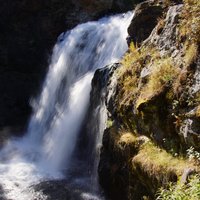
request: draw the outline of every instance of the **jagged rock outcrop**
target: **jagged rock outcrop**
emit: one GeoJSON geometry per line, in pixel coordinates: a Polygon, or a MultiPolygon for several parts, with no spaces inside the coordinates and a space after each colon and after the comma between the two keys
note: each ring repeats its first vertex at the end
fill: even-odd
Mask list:
{"type": "MultiPolygon", "coordinates": [[[[176,182],[184,173],[187,169],[199,173],[200,170],[198,158],[200,147],[200,121],[199,108],[200,104],[199,97],[200,92],[199,81],[199,60],[200,56],[199,51],[200,37],[199,33],[200,23],[200,5],[195,1],[186,1],[151,1],[145,2],[137,6],[132,22],[128,30],[130,35],[129,42],[130,46],[129,50],[122,60],[121,65],[112,76],[110,83],[114,80],[112,85],[112,94],[107,96],[108,121],[109,126],[104,133],[103,146],[99,168],[99,172],[101,183],[106,190],[111,199],[116,199],[122,195],[124,199],[133,199],[135,200],[145,198],[152,199],[156,199],[156,193],[161,186],[166,187],[170,182],[176,182]],[[138,145],[141,137],[148,138],[140,145],[138,145]],[[188,149],[192,146],[192,153],[188,154],[188,149]],[[185,159],[181,158],[185,155],[185,159]]],[[[108,91],[111,86],[108,85],[108,91]]]]}
{"type": "Polygon", "coordinates": [[[135,14],[129,27],[128,30],[129,35],[131,40],[138,44],[139,44],[147,38],[155,27],[157,23],[157,20],[162,17],[164,9],[164,7],[162,4],[162,2],[160,2],[157,4],[156,4],[152,1],[147,1],[143,3],[137,5],[135,9],[135,14]]]}
{"type": "MultiPolygon", "coordinates": [[[[199,72],[199,42],[195,40],[198,35],[194,36],[194,40],[186,37],[190,37],[184,33],[181,33],[180,26],[184,26],[180,21],[183,17],[184,7],[182,4],[170,6],[166,11],[164,18],[158,22],[156,18],[153,20],[157,22],[155,27],[147,39],[144,36],[140,49],[131,54],[132,58],[126,58],[124,59],[130,59],[130,63],[126,64],[133,67],[132,72],[124,70],[117,87],[118,87],[118,91],[115,96],[119,99],[113,103],[120,104],[121,108],[118,108],[117,111],[128,112],[133,109],[132,117],[136,127],[135,128],[153,138],[159,143],[166,137],[179,137],[179,142],[186,143],[180,148],[185,148],[191,145],[198,147],[199,141],[198,126],[196,120],[198,121],[198,116],[194,114],[198,111],[198,107],[199,103],[198,98],[200,89],[197,75],[199,72]],[[136,88],[132,87],[133,97],[126,96],[126,93],[121,93],[121,88],[129,90],[123,86],[127,84],[125,79],[127,75],[134,79],[135,77],[136,88]],[[188,127],[192,127],[192,126],[188,124],[186,130],[182,127],[186,122],[183,120],[190,121],[187,123],[192,123],[188,118],[194,118],[193,125],[193,131],[188,127]],[[185,137],[190,134],[194,136],[188,137],[188,141],[185,137]],[[181,120],[180,124],[176,124],[177,120],[181,120]],[[183,129],[187,132],[184,137],[183,129]],[[141,119],[141,113],[143,113],[143,119],[141,119]],[[137,58],[134,59],[134,53],[137,58]],[[138,73],[138,75],[132,74],[134,73],[138,73]],[[141,60],[137,63],[140,58],[141,60]]],[[[132,23],[138,20],[134,16],[132,23]]],[[[131,34],[137,35],[137,30],[131,34]]],[[[146,12],[146,7],[143,11],[146,12]]]]}
{"type": "Polygon", "coordinates": [[[110,77],[114,70],[117,66],[117,64],[113,66],[108,66],[102,69],[97,69],[92,80],[92,89],[90,95],[90,101],[85,118],[82,124],[81,130],[81,134],[78,138],[75,150],[74,150],[71,162],[72,167],[69,172],[73,174],[75,170],[74,178],[77,174],[77,169],[74,170],[74,166],[79,166],[78,175],[82,174],[82,176],[86,176],[90,177],[90,190],[99,187],[95,185],[99,182],[94,178],[97,177],[97,171],[99,159],[100,144],[102,139],[102,133],[105,127],[105,122],[106,118],[105,107],[106,87],[110,77]],[[73,164],[77,162],[79,164],[73,164]]]}

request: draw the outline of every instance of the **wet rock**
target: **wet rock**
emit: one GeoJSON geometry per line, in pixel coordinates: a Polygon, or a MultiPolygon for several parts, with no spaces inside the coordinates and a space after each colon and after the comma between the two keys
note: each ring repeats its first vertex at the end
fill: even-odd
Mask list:
{"type": "Polygon", "coordinates": [[[5,195],[4,197],[4,192],[2,186],[0,184],[0,200],[6,200],[5,195]]]}
{"type": "MultiPolygon", "coordinates": [[[[103,148],[101,151],[101,156],[99,165],[98,170],[100,182],[101,185],[106,192],[106,193],[109,197],[110,195],[117,200],[118,199],[126,199],[123,189],[121,190],[122,189],[124,185],[125,190],[126,190],[125,186],[125,182],[123,185],[121,181],[120,181],[123,176],[123,181],[127,176],[127,172],[128,172],[126,167],[120,168],[117,163],[110,161],[115,158],[116,158],[117,154],[115,154],[113,149],[112,154],[108,154],[111,156],[108,156],[106,148],[112,149],[114,142],[110,137],[108,128],[104,133],[103,140],[103,148]],[[114,188],[112,184],[109,184],[113,181],[114,175],[116,175],[115,180],[115,186],[117,185],[120,186],[120,190],[117,191],[116,187],[115,187],[114,188]]],[[[92,91],[91,95],[92,101],[92,106],[96,102],[102,101],[107,103],[106,104],[108,105],[110,100],[109,97],[111,97],[114,92],[112,87],[114,83],[110,78],[115,72],[115,70],[121,65],[117,63],[112,65],[111,65],[104,68],[96,71],[92,82],[92,91]],[[101,94],[101,98],[100,96],[96,94],[101,94]]],[[[118,159],[120,159],[119,156],[118,159]]]]}
{"type": "Polygon", "coordinates": [[[67,180],[48,180],[50,181],[45,181],[40,183],[36,185],[31,186],[31,188],[39,195],[34,195],[37,196],[33,199],[36,200],[44,200],[42,199],[49,200],[99,200],[100,197],[99,197],[94,194],[92,194],[86,190],[85,191],[84,185],[82,186],[77,186],[75,183],[75,186],[70,182],[67,180]]]}
{"type": "Polygon", "coordinates": [[[48,181],[39,183],[38,185],[32,186],[32,189],[33,187],[35,191],[41,193],[41,197],[38,197],[37,200],[41,200],[45,197],[46,200],[81,200],[81,191],[77,190],[73,190],[72,187],[71,189],[65,180],[60,180],[56,181],[48,181]]]}

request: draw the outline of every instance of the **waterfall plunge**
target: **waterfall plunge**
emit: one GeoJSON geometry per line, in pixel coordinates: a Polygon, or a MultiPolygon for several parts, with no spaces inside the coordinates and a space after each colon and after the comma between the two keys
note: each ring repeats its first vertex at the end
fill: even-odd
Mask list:
{"type": "MultiPolygon", "coordinates": [[[[91,81],[96,69],[101,68],[120,59],[127,49],[126,39],[127,35],[126,31],[132,17],[132,13],[124,14],[102,19],[96,22],[90,22],[80,25],[60,36],[56,45],[55,45],[48,74],[47,74],[40,97],[32,102],[34,112],[30,120],[27,133],[22,139],[11,139],[0,152],[0,183],[4,189],[6,198],[16,200],[25,200],[35,198],[35,194],[28,191],[28,187],[43,180],[64,178],[64,175],[70,166],[70,160],[76,145],[78,137],[81,137],[81,126],[86,115],[89,104],[89,100],[91,88],[91,81]]],[[[105,122],[101,121],[102,127],[105,122]]],[[[105,118],[101,117],[102,121],[105,118]]]]}

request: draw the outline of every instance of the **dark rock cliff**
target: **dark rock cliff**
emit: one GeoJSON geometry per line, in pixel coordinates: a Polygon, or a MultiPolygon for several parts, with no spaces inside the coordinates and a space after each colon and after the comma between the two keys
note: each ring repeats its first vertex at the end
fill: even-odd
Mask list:
{"type": "Polygon", "coordinates": [[[199,144],[200,140],[199,96],[200,92],[199,81],[199,61],[200,37],[199,33],[200,23],[200,4],[196,1],[190,1],[184,0],[183,2],[179,1],[148,1],[138,5],[135,10],[135,14],[128,30],[130,36],[129,41],[130,46],[129,50],[122,60],[119,68],[113,74],[107,88],[108,92],[107,99],[108,120],[107,127],[104,133],[99,170],[100,181],[110,199],[156,199],[156,195],[160,187],[166,187],[171,182],[176,182],[182,177],[187,170],[199,173],[200,169],[200,165],[198,156],[200,148],[199,144]],[[111,89],[113,94],[108,94],[111,89]]]}

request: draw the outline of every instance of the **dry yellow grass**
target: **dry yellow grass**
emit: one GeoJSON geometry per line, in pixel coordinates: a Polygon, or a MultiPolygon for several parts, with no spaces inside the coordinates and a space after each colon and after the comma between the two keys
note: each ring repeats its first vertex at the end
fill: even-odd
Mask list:
{"type": "Polygon", "coordinates": [[[183,0],[184,4],[183,11],[181,16],[182,18],[180,24],[180,37],[185,37],[193,43],[196,42],[200,42],[200,1],[198,0],[183,0]]]}
{"type": "Polygon", "coordinates": [[[200,119],[200,104],[198,107],[197,105],[196,113],[196,117],[199,117],[200,119]]]}
{"type": "Polygon", "coordinates": [[[143,92],[147,94],[150,93],[150,94],[152,93],[159,92],[164,87],[169,85],[177,75],[178,74],[178,70],[177,67],[174,66],[170,58],[165,58],[167,59],[161,59],[153,64],[155,65],[153,66],[151,75],[149,76],[149,80],[146,87],[144,88],[143,92]]]}
{"type": "Polygon", "coordinates": [[[124,145],[134,144],[136,142],[136,138],[133,134],[128,132],[129,133],[126,133],[122,134],[118,141],[118,144],[126,144],[124,145]]]}
{"type": "Polygon", "coordinates": [[[152,65],[153,62],[159,58],[160,58],[160,55],[156,48],[149,46],[148,47],[142,46],[139,48],[132,43],[131,44],[128,53],[125,55],[121,62],[122,63],[122,67],[118,69],[118,81],[120,88],[120,92],[118,96],[119,98],[119,108],[120,106],[128,104],[134,100],[138,94],[138,93],[141,89],[141,71],[144,67],[148,65],[152,65]]]}
{"type": "Polygon", "coordinates": [[[140,166],[140,170],[141,169],[150,177],[158,177],[158,179],[162,177],[163,178],[165,177],[167,182],[169,175],[174,174],[178,177],[180,177],[183,173],[186,168],[190,168],[196,170],[197,170],[197,167],[191,162],[187,160],[180,157],[174,157],[170,154],[165,151],[165,150],[161,149],[150,142],[144,144],[138,154],[133,158],[132,163],[134,169],[134,166],[140,166]]]}
{"type": "MultiPolygon", "coordinates": [[[[170,57],[161,57],[159,51],[154,47],[149,44],[147,46],[143,45],[139,48],[135,44],[131,43],[129,50],[122,60],[122,67],[118,71],[119,94],[117,99],[118,103],[119,109],[125,105],[129,105],[136,101],[136,109],[141,103],[145,102],[154,96],[160,94],[166,87],[173,87],[173,92],[175,93],[171,95],[171,97],[178,95],[176,93],[180,93],[184,88],[182,87],[183,83],[187,80],[189,67],[196,59],[198,55],[198,47],[200,40],[200,0],[184,0],[184,4],[180,18],[179,25],[180,41],[176,40],[179,44],[183,39],[183,56],[180,61],[185,64],[182,66],[175,66],[175,65],[170,57]],[[151,73],[145,79],[141,78],[141,72],[144,67],[148,67],[151,73]]],[[[160,19],[158,22],[158,26],[164,26],[164,19],[160,19]]],[[[166,0],[167,4],[173,4],[173,1],[166,0]]]]}
{"type": "Polygon", "coordinates": [[[177,76],[179,74],[180,70],[179,68],[175,66],[170,58],[162,58],[153,63],[152,71],[148,79],[148,81],[146,85],[144,85],[143,89],[142,89],[139,97],[137,100],[136,104],[136,108],[142,103],[146,102],[147,101],[161,92],[162,92],[165,87],[167,87],[171,86],[174,80],[177,76]]]}
{"type": "Polygon", "coordinates": [[[191,65],[197,58],[198,54],[198,47],[196,43],[189,44],[191,43],[187,42],[185,44],[185,54],[184,58],[185,66],[187,67],[191,65]]]}

